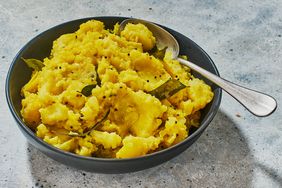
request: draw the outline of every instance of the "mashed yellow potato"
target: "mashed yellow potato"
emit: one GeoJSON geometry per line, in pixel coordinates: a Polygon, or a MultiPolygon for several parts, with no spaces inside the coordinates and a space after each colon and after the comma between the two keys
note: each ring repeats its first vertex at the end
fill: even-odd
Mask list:
{"type": "Polygon", "coordinates": [[[105,29],[103,22],[92,20],[80,25],[79,30],[73,33],[63,35],[54,41],[52,51],[49,57],[43,60],[42,70],[34,70],[30,80],[22,89],[23,96],[21,113],[25,122],[35,131],[37,136],[55,147],[81,155],[86,156],[114,158],[128,158],[142,156],[171,146],[184,140],[188,135],[190,127],[199,125],[200,109],[204,108],[214,97],[210,87],[202,81],[191,76],[189,68],[181,66],[178,61],[171,59],[170,53],[166,53],[163,59],[159,59],[147,52],[155,46],[156,40],[151,31],[142,24],[128,24],[120,34],[117,33],[119,27],[117,23],[113,31],[105,29]],[[161,92],[156,89],[165,84],[169,80],[177,80],[183,87],[173,95],[162,98],[152,94],[152,91],[161,92]],[[89,94],[82,92],[88,86],[89,94]]]}

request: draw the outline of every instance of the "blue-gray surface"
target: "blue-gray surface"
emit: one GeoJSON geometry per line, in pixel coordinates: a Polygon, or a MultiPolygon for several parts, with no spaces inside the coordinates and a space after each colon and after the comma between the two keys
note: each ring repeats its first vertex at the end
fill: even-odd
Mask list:
{"type": "Polygon", "coordinates": [[[224,94],[221,107],[217,115],[209,127],[197,142],[185,152],[172,160],[157,167],[139,172],[119,175],[106,175],[85,172],[67,167],[52,160],[27,143],[25,138],[20,132],[11,116],[6,103],[4,93],[4,82],[8,68],[17,51],[29,40],[40,32],[60,23],[74,19],[92,16],[114,15],[119,16],[131,16],[150,20],[170,27],[182,33],[198,43],[211,57],[215,62],[222,76],[237,83],[266,92],[274,96],[281,106],[282,80],[282,10],[282,0],[215,0],[143,1],[137,0],[132,2],[114,0],[104,1],[41,1],[0,0],[0,75],[1,89],[0,98],[0,151],[0,187],[120,187],[245,187],[282,187],[282,113],[279,107],[274,114],[266,118],[256,118],[247,111],[228,95],[224,94]]]}

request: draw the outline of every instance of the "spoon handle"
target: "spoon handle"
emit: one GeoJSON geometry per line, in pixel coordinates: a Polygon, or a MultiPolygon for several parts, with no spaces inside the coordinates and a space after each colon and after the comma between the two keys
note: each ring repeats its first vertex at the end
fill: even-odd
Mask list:
{"type": "Polygon", "coordinates": [[[246,88],[238,85],[226,80],[219,77],[200,67],[191,62],[188,61],[180,58],[176,59],[182,64],[187,66],[189,67],[214,83],[220,87],[228,93],[239,102],[248,110],[255,115],[260,117],[267,116],[274,112],[277,106],[276,100],[272,97],[266,94],[246,88]]]}

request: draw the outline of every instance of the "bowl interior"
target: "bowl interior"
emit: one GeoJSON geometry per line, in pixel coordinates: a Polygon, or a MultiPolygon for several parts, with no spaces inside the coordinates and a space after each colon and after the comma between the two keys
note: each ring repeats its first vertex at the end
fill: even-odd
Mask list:
{"type": "MultiPolygon", "coordinates": [[[[91,19],[100,20],[104,22],[106,28],[112,29],[114,24],[127,18],[123,17],[96,17],[94,18],[86,18],[65,23],[54,27],[38,35],[25,45],[19,52],[14,59],[7,76],[6,85],[6,95],[9,106],[16,120],[22,125],[19,126],[25,126],[20,114],[22,97],[20,96],[21,89],[30,79],[32,71],[22,62],[21,57],[26,58],[31,58],[42,59],[49,56],[53,41],[63,34],[76,31],[79,27],[79,25],[91,19]]],[[[171,29],[164,27],[167,30],[174,36],[179,43],[181,55],[187,55],[190,60],[198,65],[215,74],[219,75],[217,70],[214,64],[207,54],[195,43],[191,40],[183,35],[171,29]]],[[[221,98],[221,89],[197,73],[192,73],[197,77],[201,78],[210,85],[215,94],[212,102],[208,104],[202,111],[201,122],[210,121],[203,126],[198,129],[205,129],[208,124],[212,119],[218,110],[221,98]]],[[[192,130],[193,133],[185,140],[189,140],[194,134],[199,134],[200,130],[192,130]]],[[[32,133],[30,129],[26,127],[23,128],[30,133],[32,133]]]]}

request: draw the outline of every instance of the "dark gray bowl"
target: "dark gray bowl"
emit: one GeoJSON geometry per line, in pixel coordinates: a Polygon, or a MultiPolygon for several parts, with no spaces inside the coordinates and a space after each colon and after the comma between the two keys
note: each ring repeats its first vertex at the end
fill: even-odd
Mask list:
{"type": "MultiPolygon", "coordinates": [[[[20,114],[22,98],[20,94],[21,88],[27,83],[31,76],[31,69],[27,67],[25,63],[22,62],[21,57],[42,59],[45,57],[49,56],[53,41],[63,34],[76,31],[82,23],[91,19],[102,20],[107,28],[112,28],[115,23],[127,19],[124,17],[92,17],[71,21],[54,27],[40,34],[27,43],[18,53],[14,59],[9,69],[6,80],[6,97],[11,112],[16,121],[18,126],[29,142],[45,154],[50,157],[64,164],[80,169],[102,173],[123,173],[137,171],[152,167],[160,164],[176,156],[185,150],[198,139],[217,113],[221,99],[221,89],[199,75],[194,73],[195,76],[205,80],[212,88],[215,94],[213,101],[202,110],[201,126],[196,130],[192,130],[192,134],[182,142],[167,149],[150,154],[142,157],[126,159],[109,159],[89,157],[80,156],[72,153],[63,151],[48,144],[36,136],[34,132],[26,126],[22,119],[20,114]]],[[[168,31],[178,40],[180,47],[180,54],[187,55],[191,61],[211,72],[219,76],[219,74],[212,60],[198,45],[188,38],[181,34],[171,29],[163,27],[168,31]]]]}

